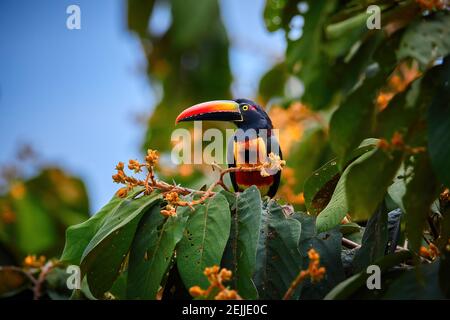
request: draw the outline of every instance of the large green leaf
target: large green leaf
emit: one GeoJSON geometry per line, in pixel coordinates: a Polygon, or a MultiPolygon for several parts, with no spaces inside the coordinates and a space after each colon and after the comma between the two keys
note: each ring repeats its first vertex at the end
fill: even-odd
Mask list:
{"type": "Polygon", "coordinates": [[[217,194],[204,204],[195,207],[195,211],[190,214],[183,236],[177,247],[177,266],[186,288],[198,285],[204,288],[208,287],[209,283],[203,273],[205,268],[220,264],[225,247],[230,234],[231,220],[231,216],[229,206],[225,197],[221,194],[217,194]]]}
{"type": "Polygon", "coordinates": [[[25,189],[24,196],[13,198],[13,207],[16,214],[16,222],[17,238],[16,243],[19,249],[24,253],[31,254],[41,253],[51,248],[57,239],[57,232],[55,223],[43,208],[38,199],[37,199],[25,189]]]}
{"type": "Polygon", "coordinates": [[[301,232],[301,225],[299,221],[291,217],[286,217],[281,207],[273,201],[264,202],[259,242],[258,247],[256,265],[256,272],[254,278],[255,284],[258,288],[259,298],[266,299],[281,299],[301,269],[302,265],[302,257],[298,248],[301,232]]]}
{"type": "MultiPolygon", "coordinates": [[[[80,265],[83,253],[91,240],[97,232],[104,221],[106,216],[118,210],[120,206],[125,199],[115,196],[98,212],[88,220],[79,224],[71,226],[66,230],[66,243],[62,254],[60,260],[71,264],[80,265]]],[[[135,189],[126,199],[132,199],[137,193],[142,191],[142,189],[135,189]]]]}
{"type": "Polygon", "coordinates": [[[428,143],[429,151],[433,168],[439,180],[448,187],[450,187],[450,103],[450,55],[444,59],[444,63],[442,67],[442,72],[439,78],[440,82],[437,90],[428,112],[428,143]]]}
{"type": "Polygon", "coordinates": [[[357,251],[354,258],[353,263],[354,272],[359,272],[365,269],[367,266],[372,264],[384,256],[388,242],[388,214],[385,210],[384,206],[381,205],[373,216],[369,219],[363,235],[361,247],[357,251]]]}
{"type": "Polygon", "coordinates": [[[413,165],[413,175],[406,187],[406,192],[403,198],[403,202],[405,207],[406,219],[406,231],[409,242],[408,241],[410,249],[414,252],[418,252],[422,241],[422,234],[431,205],[437,196],[439,185],[432,170],[428,154],[422,153],[415,157],[413,165]]]}
{"type": "Polygon", "coordinates": [[[383,199],[386,193],[387,189],[392,183],[401,163],[403,154],[396,151],[391,153],[380,149],[376,149],[369,153],[367,157],[356,160],[349,170],[345,184],[346,195],[350,212],[353,218],[357,220],[367,220],[374,212],[377,207],[383,199]]]}
{"type": "Polygon", "coordinates": [[[333,115],[330,122],[330,142],[333,149],[340,160],[339,166],[343,169],[344,163],[342,163],[349,153],[364,139],[372,135],[375,127],[375,106],[374,101],[377,93],[377,89],[381,84],[382,78],[378,76],[366,80],[361,86],[352,93],[347,98],[333,115]]]}
{"type": "Polygon", "coordinates": [[[316,227],[318,232],[323,232],[329,230],[338,225],[339,225],[342,220],[349,212],[349,210],[346,193],[346,181],[348,177],[349,172],[357,163],[366,159],[373,153],[369,152],[364,154],[356,161],[351,164],[345,169],[340,178],[334,190],[330,200],[326,207],[320,212],[317,218],[316,223],[316,227]]]}
{"type": "Polygon", "coordinates": [[[410,167],[406,173],[404,164],[402,164],[399,169],[394,179],[392,184],[388,188],[388,194],[397,207],[401,209],[403,212],[405,211],[403,202],[403,198],[406,192],[406,183],[410,180],[411,172],[410,167]]]}
{"type": "Polygon", "coordinates": [[[386,292],[383,297],[383,299],[397,300],[401,299],[412,300],[421,299],[419,300],[428,299],[434,300],[439,299],[444,299],[445,297],[440,289],[438,278],[438,274],[440,262],[438,261],[433,263],[420,266],[422,277],[417,277],[417,270],[408,270],[394,280],[388,287],[386,292]]]}
{"type": "Polygon", "coordinates": [[[300,300],[311,299],[323,299],[328,292],[345,278],[341,255],[341,249],[342,235],[339,230],[339,228],[334,228],[325,232],[317,234],[318,233],[303,236],[304,225],[306,224],[305,229],[311,228],[311,226],[307,226],[308,220],[301,217],[300,220],[302,224],[302,236],[299,245],[299,249],[303,257],[303,270],[307,269],[309,264],[308,251],[312,248],[316,250],[320,256],[320,265],[326,268],[326,274],[324,278],[317,283],[313,283],[308,279],[302,286],[300,297],[300,300]]]}
{"type": "Polygon", "coordinates": [[[230,239],[227,244],[222,264],[233,272],[233,287],[236,288],[241,296],[247,299],[256,299],[258,295],[255,285],[252,280],[256,267],[256,257],[257,249],[260,233],[260,228],[262,217],[262,203],[259,191],[254,185],[241,193],[237,194],[236,207],[232,215],[230,239]]]}
{"type": "MultiPolygon", "coordinates": [[[[368,278],[371,274],[363,271],[352,276],[343,281],[336,286],[326,295],[325,300],[338,300],[351,298],[356,292],[362,288],[366,288],[366,282],[368,278]]],[[[410,258],[411,254],[407,251],[404,251],[388,255],[383,257],[378,261],[374,264],[379,266],[381,271],[383,272],[396,265],[410,258]]]]}
{"type": "Polygon", "coordinates": [[[153,206],[153,209],[145,214],[140,223],[132,244],[130,252],[127,285],[127,298],[132,299],[155,299],[162,280],[168,268],[176,246],[181,239],[183,235],[188,217],[189,208],[184,207],[177,210],[177,215],[165,219],[159,212],[159,208],[153,206]]]}
{"type": "MultiPolygon", "coordinates": [[[[327,205],[335,188],[340,176],[337,164],[338,160],[336,158],[331,160],[311,174],[304,184],[304,191],[305,205],[309,213],[317,214],[327,205]]],[[[345,161],[345,165],[354,160],[363,154],[371,150],[376,146],[378,139],[366,139],[360,144],[358,148],[353,151],[345,161]]]]}
{"type": "Polygon", "coordinates": [[[422,69],[429,68],[436,59],[444,57],[450,53],[450,15],[445,12],[440,12],[428,17],[422,17],[406,30],[401,41],[397,55],[398,59],[413,58],[420,62],[422,69]]]}
{"type": "Polygon", "coordinates": [[[87,246],[82,256],[81,267],[83,274],[86,274],[89,287],[93,295],[100,298],[106,291],[110,289],[118,275],[129,250],[137,227],[142,216],[153,206],[159,207],[159,201],[161,197],[156,191],[149,195],[134,199],[125,199],[116,210],[107,215],[102,224],[87,246]]]}

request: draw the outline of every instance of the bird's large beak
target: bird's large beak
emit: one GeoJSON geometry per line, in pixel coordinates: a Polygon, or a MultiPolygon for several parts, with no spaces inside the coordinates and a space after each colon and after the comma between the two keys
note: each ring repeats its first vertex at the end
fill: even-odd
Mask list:
{"type": "Polygon", "coordinates": [[[201,103],[188,108],[178,115],[176,119],[176,124],[183,121],[211,120],[216,121],[242,121],[242,116],[237,102],[230,100],[220,100],[216,101],[213,101],[201,103]]]}

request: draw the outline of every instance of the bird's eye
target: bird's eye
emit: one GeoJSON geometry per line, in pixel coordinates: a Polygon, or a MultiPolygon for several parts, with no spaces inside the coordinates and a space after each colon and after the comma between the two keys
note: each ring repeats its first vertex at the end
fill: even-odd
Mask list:
{"type": "Polygon", "coordinates": [[[247,111],[249,108],[249,106],[248,105],[244,105],[242,108],[243,111],[247,111]]]}

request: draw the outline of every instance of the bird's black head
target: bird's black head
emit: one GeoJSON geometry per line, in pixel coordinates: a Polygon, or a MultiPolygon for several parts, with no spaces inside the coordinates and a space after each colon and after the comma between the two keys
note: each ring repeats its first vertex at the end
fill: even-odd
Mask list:
{"type": "Polygon", "coordinates": [[[223,100],[206,102],[195,105],[183,111],[176,119],[176,123],[183,121],[194,121],[198,120],[211,121],[230,121],[235,123],[237,127],[244,130],[251,129],[272,129],[272,124],[270,119],[265,111],[259,105],[252,101],[247,99],[237,99],[235,100],[223,100]]]}
{"type": "Polygon", "coordinates": [[[236,99],[235,102],[239,104],[239,109],[241,113],[242,117],[242,121],[237,121],[235,122],[238,127],[245,130],[248,129],[271,129],[272,125],[271,121],[269,117],[262,107],[250,100],[246,99],[236,99]]]}

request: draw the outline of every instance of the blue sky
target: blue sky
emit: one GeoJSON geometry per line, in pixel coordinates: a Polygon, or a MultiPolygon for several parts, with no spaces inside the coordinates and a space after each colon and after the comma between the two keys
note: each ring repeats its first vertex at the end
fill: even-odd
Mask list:
{"type": "MultiPolygon", "coordinates": [[[[17,151],[17,144],[30,143],[45,162],[57,164],[74,174],[81,176],[87,185],[91,200],[92,212],[98,210],[111,196],[117,187],[111,180],[112,171],[117,161],[140,157],[139,149],[145,129],[135,122],[136,115],[150,113],[155,99],[142,67],[146,64],[138,40],[126,30],[126,18],[125,1],[99,0],[81,0],[77,1],[51,0],[30,1],[22,0],[1,0],[0,5],[0,126],[1,143],[0,165],[9,163],[17,151]],[[81,7],[81,30],[67,30],[66,25],[66,7],[75,3],[81,7]]],[[[230,60],[234,77],[233,92],[236,96],[254,98],[260,76],[283,54],[285,46],[283,33],[270,34],[265,30],[262,15],[265,0],[221,0],[223,20],[232,43],[230,50],[230,60]]],[[[153,19],[161,26],[167,19],[166,8],[161,8],[153,19]]]]}

